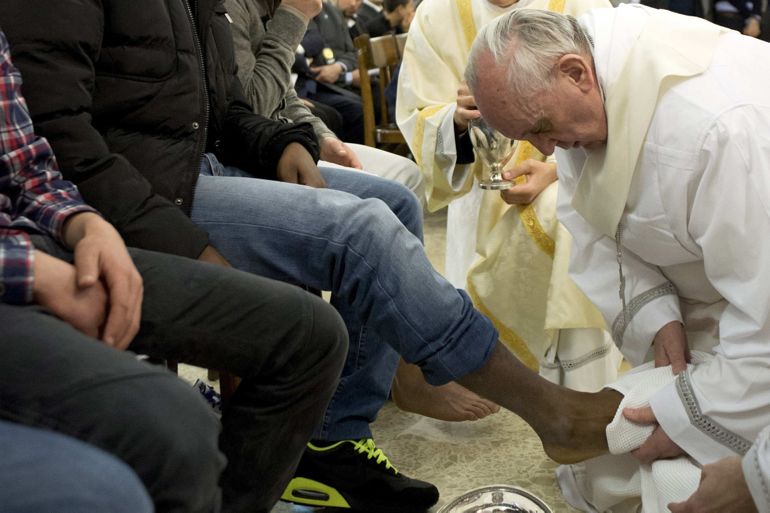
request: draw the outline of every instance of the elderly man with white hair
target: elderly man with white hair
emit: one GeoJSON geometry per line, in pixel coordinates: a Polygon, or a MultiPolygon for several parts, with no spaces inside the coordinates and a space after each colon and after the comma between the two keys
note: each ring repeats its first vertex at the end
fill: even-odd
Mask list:
{"type": "Polygon", "coordinates": [[[528,140],[546,155],[556,151],[560,184],[559,217],[574,238],[570,270],[575,281],[602,312],[624,354],[634,365],[653,358],[657,367],[671,364],[676,377],[651,396],[647,406],[625,412],[627,419],[656,426],[652,435],[633,453],[644,463],[685,453],[702,465],[747,452],[762,428],[770,423],[770,268],[770,138],[770,101],[765,90],[770,77],[770,46],[701,20],[638,6],[622,6],[614,10],[595,10],[579,19],[537,11],[520,11],[504,17],[478,36],[466,76],[483,116],[508,137],[528,140]],[[685,371],[690,348],[713,349],[713,358],[685,371]]]}

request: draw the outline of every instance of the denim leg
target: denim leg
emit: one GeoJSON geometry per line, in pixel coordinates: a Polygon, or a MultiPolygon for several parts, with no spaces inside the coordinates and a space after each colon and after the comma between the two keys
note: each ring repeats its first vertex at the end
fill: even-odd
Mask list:
{"type": "Polygon", "coordinates": [[[0,421],[0,479],[4,485],[0,489],[0,510],[6,513],[37,513],[46,512],[69,513],[151,513],[153,509],[152,502],[140,481],[131,469],[114,457],[89,445],[53,432],[0,421]]]}
{"type": "MultiPolygon", "coordinates": [[[[331,302],[341,315],[349,330],[350,347],[339,385],[324,415],[323,422],[314,434],[315,439],[335,441],[345,439],[368,438],[372,436],[370,426],[387,399],[398,364],[399,355],[376,330],[365,325],[351,305],[337,294],[332,294],[331,302]]],[[[422,207],[414,194],[400,184],[355,169],[321,168],[329,189],[344,191],[362,199],[375,198],[383,201],[409,231],[422,242],[423,237],[422,207]]]]}
{"type": "MultiPolygon", "coordinates": [[[[419,238],[408,231],[382,199],[363,199],[342,190],[318,189],[240,176],[231,169],[214,167],[214,177],[204,172],[199,180],[191,216],[196,223],[209,232],[212,243],[237,267],[250,272],[323,290],[329,290],[348,305],[368,330],[382,336],[406,361],[419,364],[431,384],[442,384],[476,370],[486,363],[498,336],[490,321],[475,311],[467,295],[454,288],[431,267],[419,238]]],[[[362,180],[378,180],[362,173],[355,178],[362,180]]],[[[333,171],[323,170],[328,177],[333,171]]]]}

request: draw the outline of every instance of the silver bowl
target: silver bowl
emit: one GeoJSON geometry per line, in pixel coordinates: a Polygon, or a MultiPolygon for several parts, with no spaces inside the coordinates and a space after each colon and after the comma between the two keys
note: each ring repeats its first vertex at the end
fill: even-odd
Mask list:
{"type": "Polygon", "coordinates": [[[520,488],[508,485],[490,485],[468,491],[440,509],[437,513],[553,513],[549,506],[534,494],[520,488]]]}

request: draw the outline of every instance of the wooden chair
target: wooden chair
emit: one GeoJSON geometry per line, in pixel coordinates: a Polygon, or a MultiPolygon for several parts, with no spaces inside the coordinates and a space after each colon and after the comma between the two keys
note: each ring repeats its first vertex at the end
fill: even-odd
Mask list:
{"type": "Polygon", "coordinates": [[[407,33],[402,33],[394,36],[396,40],[399,57],[401,59],[403,59],[404,51],[407,39],[407,33]]]}
{"type": "Polygon", "coordinates": [[[367,146],[378,147],[392,151],[396,151],[399,146],[406,147],[406,141],[396,125],[393,117],[396,113],[389,113],[384,94],[384,90],[390,82],[392,74],[396,66],[400,63],[401,55],[396,37],[392,35],[388,35],[372,38],[365,34],[356,38],[354,42],[357,49],[358,64],[360,76],[360,88],[363,107],[364,127],[364,142],[367,146]],[[379,99],[374,98],[369,70],[379,70],[379,99]],[[375,101],[379,101],[380,109],[380,123],[376,123],[375,112],[375,101]]]}

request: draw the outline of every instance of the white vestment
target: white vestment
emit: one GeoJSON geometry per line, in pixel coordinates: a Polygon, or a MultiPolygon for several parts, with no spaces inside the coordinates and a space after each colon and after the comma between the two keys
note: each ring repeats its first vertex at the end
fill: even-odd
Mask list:
{"type": "Polygon", "coordinates": [[[754,501],[759,513],[770,513],[770,425],[762,431],[749,451],[744,457],[742,463],[744,476],[754,501]]]}
{"type": "MultiPolygon", "coordinates": [[[[447,236],[447,275],[456,286],[467,289],[478,309],[490,317],[500,332],[501,339],[524,362],[551,380],[580,390],[596,390],[615,378],[620,357],[604,329],[604,323],[598,312],[567,275],[570,243],[568,234],[555,218],[557,184],[550,185],[530,206],[512,206],[505,204],[497,192],[483,192],[473,183],[481,164],[458,165],[453,122],[458,87],[462,80],[471,45],[478,28],[515,7],[546,9],[577,15],[592,7],[610,5],[604,0],[521,0],[510,8],[500,8],[484,0],[423,0],[410,29],[400,73],[397,103],[397,121],[423,173],[429,211],[449,205],[447,236]]],[[[544,160],[544,156],[519,144],[519,156],[544,160]]]]}
{"type": "MultiPolygon", "coordinates": [[[[770,424],[770,161],[770,98],[766,92],[770,77],[770,45],[731,31],[714,35],[716,27],[700,20],[637,6],[621,6],[613,10],[595,10],[579,20],[593,38],[595,67],[606,101],[609,131],[606,150],[557,150],[560,187],[559,218],[574,237],[570,274],[601,311],[626,357],[635,365],[650,358],[650,346],[657,331],[670,321],[683,321],[692,348],[713,349],[714,359],[680,375],[650,398],[650,405],[666,434],[701,465],[748,451],[760,430],[770,424]],[[639,142],[639,151],[625,154],[631,168],[615,168],[616,172],[631,171],[630,187],[615,235],[590,208],[580,215],[575,198],[580,183],[603,182],[591,164],[609,154],[613,138],[639,142]],[[675,30],[664,30],[665,36],[644,37],[653,19],[681,25],[675,30]],[[646,108],[634,98],[649,98],[647,88],[654,88],[648,121],[641,124],[646,108]],[[619,83],[637,91],[624,102],[609,103],[624,92],[619,83]],[[618,259],[622,262],[626,308],[621,304],[618,259]],[[654,78],[673,61],[678,74],[662,73],[666,79],[654,78]],[[653,64],[649,65],[629,55],[646,55],[653,64]],[[648,80],[626,80],[637,73],[648,80]],[[634,141],[630,134],[640,134],[641,141],[634,141]]],[[[600,171],[613,173],[611,164],[600,171]]]]}

